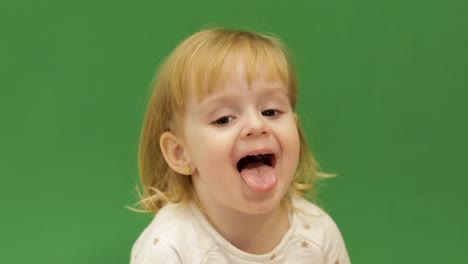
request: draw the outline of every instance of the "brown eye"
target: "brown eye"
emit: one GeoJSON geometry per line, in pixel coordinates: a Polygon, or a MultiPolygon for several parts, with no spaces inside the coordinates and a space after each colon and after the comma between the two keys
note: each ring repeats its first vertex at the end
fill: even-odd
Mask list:
{"type": "Polygon", "coordinates": [[[268,116],[271,117],[275,116],[280,112],[277,110],[272,109],[269,109],[262,111],[262,115],[264,116],[268,116]]]}
{"type": "Polygon", "coordinates": [[[230,116],[225,116],[223,117],[222,117],[214,121],[213,123],[217,125],[225,125],[231,122],[234,118],[230,116]]]}

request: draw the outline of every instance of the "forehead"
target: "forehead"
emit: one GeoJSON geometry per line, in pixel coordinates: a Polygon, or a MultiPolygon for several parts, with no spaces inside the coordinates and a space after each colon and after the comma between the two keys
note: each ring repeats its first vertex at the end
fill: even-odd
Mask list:
{"type": "Polygon", "coordinates": [[[220,84],[219,88],[216,89],[200,98],[192,95],[189,99],[189,104],[202,105],[213,102],[222,103],[231,103],[234,101],[248,101],[252,98],[264,99],[267,98],[278,98],[279,95],[289,101],[289,91],[281,81],[271,81],[267,79],[259,78],[254,78],[252,82],[248,83],[245,78],[231,77],[233,78],[228,78],[224,84],[220,84]]]}

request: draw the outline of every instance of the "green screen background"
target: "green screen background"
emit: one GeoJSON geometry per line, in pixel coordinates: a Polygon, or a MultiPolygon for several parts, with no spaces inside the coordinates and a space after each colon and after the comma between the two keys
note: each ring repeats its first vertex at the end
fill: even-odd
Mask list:
{"type": "Polygon", "coordinates": [[[298,111],[314,151],[324,170],[339,175],[320,184],[319,204],[335,219],[343,234],[353,263],[468,263],[468,193],[468,123],[468,2],[461,0],[430,1],[416,0],[372,1],[357,0],[277,1],[88,1],[1,1],[0,8],[1,135],[0,140],[1,211],[0,244],[2,263],[128,263],[131,245],[152,217],[128,211],[125,206],[135,203],[138,180],[136,161],[138,138],[150,81],[160,61],[183,39],[197,30],[209,26],[239,27],[278,34],[294,51],[300,86],[300,103],[298,111]]]}

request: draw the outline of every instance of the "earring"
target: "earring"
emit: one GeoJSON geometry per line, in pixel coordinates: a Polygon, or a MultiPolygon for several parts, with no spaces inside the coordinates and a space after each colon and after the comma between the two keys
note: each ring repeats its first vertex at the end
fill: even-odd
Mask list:
{"type": "Polygon", "coordinates": [[[186,175],[190,175],[192,173],[191,169],[187,164],[184,169],[184,174],[186,175]]]}

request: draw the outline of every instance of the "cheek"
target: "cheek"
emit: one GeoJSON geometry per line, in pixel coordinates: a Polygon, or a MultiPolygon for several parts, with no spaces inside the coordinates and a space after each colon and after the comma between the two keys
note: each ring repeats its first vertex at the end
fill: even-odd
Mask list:
{"type": "Polygon", "coordinates": [[[299,159],[300,148],[300,144],[299,133],[295,122],[293,121],[286,126],[282,127],[283,131],[282,138],[283,151],[289,156],[292,163],[297,164],[299,159]]]}
{"type": "Polygon", "coordinates": [[[230,162],[230,157],[232,149],[233,140],[232,139],[231,133],[221,133],[212,129],[199,129],[193,132],[189,135],[187,135],[187,142],[188,150],[192,160],[199,169],[204,170],[216,167],[216,165],[222,163],[225,167],[226,162],[230,162]]]}

